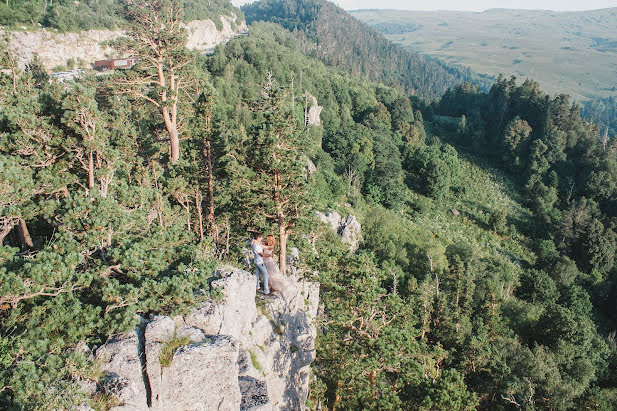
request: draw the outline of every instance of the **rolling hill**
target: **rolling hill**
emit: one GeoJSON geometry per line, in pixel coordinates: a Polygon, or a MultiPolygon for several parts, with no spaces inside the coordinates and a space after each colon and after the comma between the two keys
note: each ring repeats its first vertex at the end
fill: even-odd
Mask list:
{"type": "Polygon", "coordinates": [[[399,44],[412,51],[427,54],[449,63],[468,67],[477,72],[495,76],[500,74],[534,78],[550,94],[567,93],[580,101],[617,95],[617,8],[580,12],[565,12],[493,9],[482,12],[466,12],[444,11],[427,12],[394,10],[363,10],[351,11],[352,15],[383,33],[388,39],[399,44]]]}

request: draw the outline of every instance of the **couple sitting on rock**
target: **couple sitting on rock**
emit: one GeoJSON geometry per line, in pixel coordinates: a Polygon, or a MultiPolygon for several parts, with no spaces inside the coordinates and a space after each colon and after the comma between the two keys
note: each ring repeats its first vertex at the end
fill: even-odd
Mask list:
{"type": "Polygon", "coordinates": [[[255,276],[256,275],[257,290],[260,290],[260,272],[263,277],[263,291],[266,295],[270,294],[270,290],[280,291],[283,295],[287,291],[295,286],[295,281],[291,278],[284,277],[280,272],[278,265],[272,257],[274,252],[275,244],[275,240],[273,235],[268,235],[264,244],[263,241],[263,235],[259,232],[254,232],[251,244],[254,257],[254,262],[256,266],[255,276]]]}

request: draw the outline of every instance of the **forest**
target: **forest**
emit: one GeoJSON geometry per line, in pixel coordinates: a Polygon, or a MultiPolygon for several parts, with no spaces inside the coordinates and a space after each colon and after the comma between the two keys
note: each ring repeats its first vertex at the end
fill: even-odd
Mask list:
{"type": "MultiPolygon", "coordinates": [[[[116,29],[127,23],[123,16],[122,10],[127,2],[122,0],[87,0],[83,1],[63,0],[7,0],[0,4],[0,26],[6,26],[11,28],[34,29],[41,27],[52,29],[62,32],[76,32],[93,29],[116,29]]],[[[223,27],[218,16],[228,16],[234,13],[241,16],[241,12],[237,9],[227,0],[182,0],[185,22],[202,19],[213,19],[219,30],[223,27]]]]}
{"type": "Polygon", "coordinates": [[[410,75],[371,71],[396,53],[388,48],[368,67],[363,65],[367,32],[388,47],[388,42],[353,19],[320,21],[323,2],[298,2],[306,7],[293,10],[287,1],[263,0],[243,10],[252,22],[249,35],[218,46],[211,57],[186,50],[186,34],[179,24],[185,9],[178,0],[136,1],[123,7],[118,18],[128,35],[114,46],[143,58],[132,68],[104,76],[86,75],[66,87],[50,79],[36,58],[22,71],[5,42],[0,51],[0,308],[0,409],[68,409],[86,401],[95,409],[109,409],[109,397],[85,398],[77,381],[104,379],[97,364],[76,348],[82,342],[94,348],[113,334],[133,328],[138,315],[179,313],[204,300],[218,297],[208,289],[214,267],[222,262],[240,266],[248,229],[278,233],[279,243],[298,247],[306,277],[320,282],[323,313],[318,320],[317,356],[313,369],[308,409],[485,410],[612,410],[617,408],[617,214],[617,145],[565,95],[547,96],[534,81],[502,77],[485,90],[424,60],[408,60],[410,75]],[[315,210],[355,214],[361,222],[364,241],[353,255],[315,216],[315,210]],[[358,52],[341,61],[335,51],[319,54],[320,30],[358,52]],[[320,127],[305,124],[305,110],[313,95],[323,108],[320,127]],[[147,39],[166,38],[152,51],[147,39]],[[306,173],[309,160],[317,167],[315,173],[306,173]],[[155,15],[160,24],[148,25],[155,15]],[[422,99],[440,93],[440,99],[422,99]]]}
{"type": "Polygon", "coordinates": [[[445,64],[429,57],[409,52],[387,40],[375,30],[357,20],[331,2],[320,0],[264,0],[246,5],[243,9],[248,23],[256,21],[267,21],[275,23],[297,34],[302,33],[301,38],[306,55],[318,58],[329,66],[338,67],[356,76],[362,76],[374,81],[402,90],[407,94],[432,99],[440,97],[447,89],[463,81],[472,81],[486,88],[490,86],[487,80],[466,68],[445,64]]]}
{"type": "Polygon", "coordinates": [[[588,101],[583,104],[581,112],[586,118],[592,118],[606,129],[603,131],[611,137],[617,136],[617,97],[608,97],[606,98],[600,98],[588,101]]]}
{"type": "Polygon", "coordinates": [[[351,15],[372,26],[391,41],[410,51],[426,54],[453,65],[467,67],[476,72],[488,75],[492,84],[500,74],[508,76],[515,75],[523,79],[529,78],[539,83],[544,91],[551,95],[566,93],[582,104],[584,118],[591,119],[604,127],[610,126],[609,135],[615,136],[614,124],[617,120],[617,112],[610,100],[615,98],[617,69],[614,65],[617,40],[617,8],[596,9],[588,4],[585,10],[560,13],[550,10],[527,10],[518,8],[490,9],[480,12],[443,10],[435,11],[371,9],[349,11],[351,15]]]}

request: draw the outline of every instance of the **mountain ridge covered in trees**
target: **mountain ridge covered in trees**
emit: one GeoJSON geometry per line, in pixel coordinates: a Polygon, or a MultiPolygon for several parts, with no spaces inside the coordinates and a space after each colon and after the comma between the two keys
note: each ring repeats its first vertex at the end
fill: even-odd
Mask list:
{"type": "Polygon", "coordinates": [[[439,97],[448,87],[452,87],[463,81],[474,81],[484,86],[488,82],[467,69],[452,66],[419,54],[409,52],[389,41],[372,28],[356,19],[331,2],[319,0],[266,0],[245,5],[242,9],[245,14],[248,23],[261,20],[277,23],[289,30],[302,35],[307,52],[330,65],[390,86],[400,87],[407,93],[430,99],[439,97]]]}
{"type": "Polygon", "coordinates": [[[614,409],[617,404],[617,351],[614,335],[617,324],[616,216],[617,166],[615,141],[603,143],[598,126],[583,119],[567,96],[548,97],[534,81],[500,78],[487,93],[467,82],[451,88],[440,100],[429,105],[396,87],[384,86],[315,58],[302,37],[275,23],[253,22],[250,36],[231,40],[208,57],[190,53],[182,47],[184,32],[170,32],[168,23],[156,26],[153,33],[144,22],[152,12],[166,21],[183,18],[178,2],[169,0],[158,9],[144,2],[133,13],[135,33],[168,37],[170,61],[158,67],[152,59],[108,76],[86,76],[66,87],[50,81],[35,60],[24,72],[13,66],[10,52],[3,48],[0,81],[0,195],[0,407],[19,409],[69,408],[84,401],[103,410],[114,400],[105,392],[86,399],[76,382],[82,379],[99,382],[107,378],[75,347],[83,340],[90,348],[135,325],[135,315],[175,314],[217,294],[208,292],[214,266],[222,262],[240,265],[248,228],[275,233],[300,251],[300,265],[311,279],[320,282],[323,313],[316,324],[319,331],[308,408],[429,410],[614,409]],[[362,223],[364,241],[354,255],[313,214],[319,210],[355,214],[362,223]],[[323,106],[321,127],[306,127],[303,114],[311,95],[323,106]],[[162,79],[184,78],[176,90],[156,76],[162,70],[162,79]],[[305,172],[309,158],[317,168],[310,176],[305,172]],[[178,132],[176,157],[171,134],[178,132]]]}

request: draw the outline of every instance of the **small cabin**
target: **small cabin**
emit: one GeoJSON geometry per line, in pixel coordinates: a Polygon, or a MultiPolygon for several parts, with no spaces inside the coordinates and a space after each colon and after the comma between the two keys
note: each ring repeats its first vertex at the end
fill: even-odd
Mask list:
{"type": "Polygon", "coordinates": [[[93,65],[94,69],[101,71],[113,70],[118,69],[130,69],[136,64],[139,59],[135,57],[130,57],[126,58],[122,58],[105,60],[101,60],[95,61],[93,65]]]}

